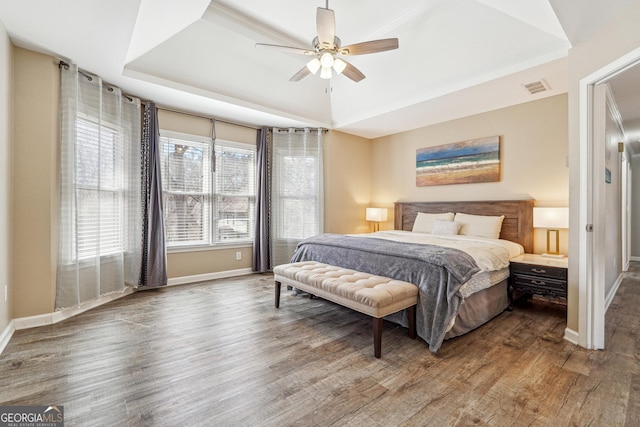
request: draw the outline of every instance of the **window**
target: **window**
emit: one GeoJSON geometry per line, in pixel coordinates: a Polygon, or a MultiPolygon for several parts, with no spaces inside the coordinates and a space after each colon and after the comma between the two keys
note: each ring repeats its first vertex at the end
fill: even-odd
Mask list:
{"type": "Polygon", "coordinates": [[[256,152],[255,147],[249,148],[222,143],[216,143],[216,171],[214,175],[215,189],[214,209],[215,215],[215,240],[219,242],[232,241],[253,240],[254,225],[255,188],[256,152]]]}
{"type": "Polygon", "coordinates": [[[273,140],[273,161],[271,197],[272,256],[273,266],[289,262],[298,243],[305,238],[322,233],[323,229],[323,173],[322,150],[322,131],[306,129],[298,130],[274,129],[273,140]]]}
{"type": "Polygon", "coordinates": [[[319,233],[321,217],[315,214],[319,205],[318,199],[319,195],[319,163],[315,153],[284,153],[278,152],[279,156],[274,159],[275,166],[279,172],[279,186],[277,190],[281,207],[281,212],[278,230],[276,234],[276,239],[291,239],[297,242],[319,233]]]}
{"type": "Polygon", "coordinates": [[[60,106],[60,146],[58,237],[59,245],[56,275],[56,310],[76,306],[110,293],[123,291],[126,285],[135,286],[139,283],[142,259],[141,146],[141,105],[139,99],[123,96],[120,89],[104,84],[99,76],[79,72],[75,64],[61,65],[60,106]]]}
{"type": "Polygon", "coordinates": [[[79,260],[91,258],[97,253],[101,256],[118,253],[124,250],[121,230],[123,230],[123,170],[124,154],[120,136],[116,127],[98,123],[97,119],[85,118],[77,118],[76,123],[76,132],[77,142],[75,146],[76,178],[76,237],[72,242],[72,252],[79,260]]]}
{"type": "Polygon", "coordinates": [[[254,207],[255,203],[255,147],[250,145],[217,140],[215,146],[215,160],[212,151],[212,141],[206,138],[162,132],[161,140],[162,150],[161,154],[166,236],[168,246],[182,246],[213,245],[227,243],[253,242],[254,207]],[[215,161],[215,171],[211,167],[215,161]]]}

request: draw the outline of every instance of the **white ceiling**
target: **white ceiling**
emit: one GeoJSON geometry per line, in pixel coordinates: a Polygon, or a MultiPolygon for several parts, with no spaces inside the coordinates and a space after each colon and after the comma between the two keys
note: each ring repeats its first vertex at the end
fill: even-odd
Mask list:
{"type": "Polygon", "coordinates": [[[255,42],[309,48],[316,33],[315,23],[316,7],[325,7],[325,1],[265,0],[180,0],[0,0],[0,17],[15,44],[70,61],[137,96],[167,106],[240,123],[283,127],[322,126],[369,138],[373,138],[567,92],[567,52],[571,42],[585,38],[594,27],[633,0],[607,0],[607,10],[595,15],[602,0],[331,0],[328,6],[336,12],[336,33],[344,45],[381,38],[398,37],[398,50],[347,58],[368,77],[357,84],[341,75],[326,81],[312,75],[294,84],[288,79],[303,67],[308,57],[255,48],[255,42]],[[543,79],[551,89],[532,96],[521,85],[543,79]],[[580,16],[588,16],[590,25],[585,25],[580,16]],[[592,3],[584,15],[576,14],[592,3]]]}

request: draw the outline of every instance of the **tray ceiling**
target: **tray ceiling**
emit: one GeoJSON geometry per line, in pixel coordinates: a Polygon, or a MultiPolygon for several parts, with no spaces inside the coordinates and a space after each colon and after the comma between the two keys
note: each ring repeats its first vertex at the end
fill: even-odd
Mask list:
{"type": "Polygon", "coordinates": [[[570,43],[548,0],[511,1],[507,0],[336,0],[328,2],[336,17],[336,33],[344,45],[380,38],[398,37],[400,46],[398,50],[349,58],[367,77],[357,84],[341,75],[326,81],[312,75],[295,84],[288,81],[306,62],[307,57],[255,48],[255,42],[287,45],[308,48],[316,34],[315,21],[316,7],[325,7],[325,1],[265,0],[224,1],[192,0],[93,0],[24,0],[0,3],[0,17],[15,44],[69,60],[136,95],[164,105],[242,123],[271,126],[321,126],[372,138],[567,92],[567,55],[570,43]],[[532,96],[521,86],[543,78],[550,90],[532,96]]]}

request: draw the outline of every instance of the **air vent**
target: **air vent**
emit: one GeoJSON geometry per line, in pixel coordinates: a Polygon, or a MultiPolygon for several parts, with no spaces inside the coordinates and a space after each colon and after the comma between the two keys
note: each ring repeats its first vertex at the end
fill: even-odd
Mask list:
{"type": "Polygon", "coordinates": [[[538,80],[540,81],[537,81],[522,85],[525,90],[526,90],[532,95],[543,92],[549,90],[549,87],[547,83],[543,80],[538,80]]]}

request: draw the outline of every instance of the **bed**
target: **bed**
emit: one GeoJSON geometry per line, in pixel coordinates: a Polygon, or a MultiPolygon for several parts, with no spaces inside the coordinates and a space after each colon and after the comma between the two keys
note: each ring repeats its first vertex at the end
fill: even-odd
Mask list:
{"type": "MultiPolygon", "coordinates": [[[[437,352],[443,341],[469,332],[501,313],[509,304],[507,293],[508,259],[517,255],[514,251],[531,253],[533,244],[532,231],[532,216],[533,200],[507,200],[502,201],[444,202],[397,202],[394,209],[395,215],[394,231],[373,233],[369,235],[341,235],[325,234],[306,239],[298,245],[291,262],[312,260],[328,264],[414,283],[420,289],[417,317],[417,334],[428,343],[431,352],[437,352]],[[504,217],[496,232],[501,240],[469,235],[459,238],[441,233],[431,236],[414,227],[418,225],[417,221],[436,221],[439,228],[451,226],[451,222],[464,223],[465,216],[471,225],[475,219],[504,217]],[[448,213],[461,214],[458,221],[440,219],[438,214],[445,215],[448,213]],[[468,241],[478,241],[473,250],[466,248],[468,241]],[[484,255],[481,248],[492,248],[484,255]],[[423,237],[434,241],[420,241],[423,237]],[[487,266],[494,261],[493,267],[487,266]]],[[[406,312],[400,312],[385,319],[407,326],[406,312]]]]}

